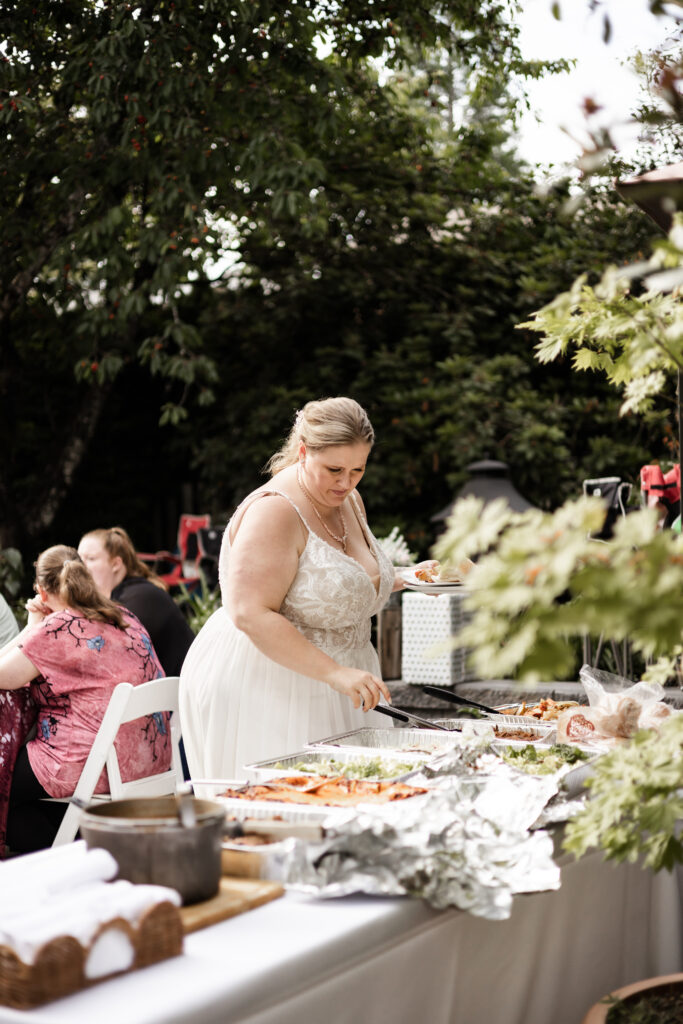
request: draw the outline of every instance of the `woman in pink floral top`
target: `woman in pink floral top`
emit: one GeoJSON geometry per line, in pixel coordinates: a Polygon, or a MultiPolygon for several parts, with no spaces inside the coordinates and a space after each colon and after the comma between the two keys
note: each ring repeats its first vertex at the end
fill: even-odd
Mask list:
{"type": "MultiPolygon", "coordinates": [[[[37,709],[37,733],[26,746],[20,747],[12,773],[6,839],[12,852],[25,852],[51,845],[65,806],[45,803],[43,797],[67,797],[72,795],[115,686],[124,681],[136,685],[163,675],[148,634],[133,615],[101,594],[75,549],[60,545],[45,550],[36,561],[36,597],[28,603],[29,619],[26,629],[0,652],[0,690],[16,691],[16,697],[29,698],[37,709]]],[[[152,715],[123,726],[115,742],[123,781],[167,770],[172,759],[167,715],[152,715]]],[[[97,793],[109,791],[105,771],[96,786],[97,793]]],[[[9,765],[0,762],[0,777],[7,785],[9,765]]]]}

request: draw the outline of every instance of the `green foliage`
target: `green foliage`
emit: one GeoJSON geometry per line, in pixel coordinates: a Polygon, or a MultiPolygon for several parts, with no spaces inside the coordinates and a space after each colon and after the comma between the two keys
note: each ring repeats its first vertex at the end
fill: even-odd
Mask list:
{"type": "Polygon", "coordinates": [[[580,272],[636,255],[651,234],[648,224],[607,192],[591,201],[570,224],[564,215],[566,188],[542,196],[510,155],[506,127],[515,117],[512,83],[543,70],[522,62],[508,4],[447,0],[426,6],[406,0],[312,6],[306,2],[231,4],[224,0],[133,5],[93,2],[80,5],[9,3],[0,12],[9,59],[0,66],[0,122],[9,135],[4,165],[0,309],[5,345],[0,376],[0,435],[5,453],[0,487],[0,521],[8,542],[34,550],[46,537],[60,539],[116,501],[117,517],[138,535],[170,516],[156,505],[192,482],[198,504],[224,516],[252,486],[303,401],[327,394],[351,393],[369,408],[379,441],[363,485],[374,527],[382,533],[397,524],[413,549],[424,555],[434,537],[429,517],[451,500],[471,461],[489,456],[508,461],[515,484],[531,501],[550,509],[578,490],[582,477],[614,473],[634,479],[641,464],[662,454],[668,438],[663,414],[615,426],[618,402],[606,385],[575,378],[561,361],[543,374],[533,362],[529,335],[513,327],[580,272]],[[446,83],[433,58],[445,54],[464,103],[462,121],[445,135],[440,107],[446,83]],[[372,56],[383,52],[382,75],[372,56]]]}
{"type": "Polygon", "coordinates": [[[643,509],[618,520],[610,543],[591,539],[604,522],[605,510],[601,500],[591,497],[567,502],[552,515],[535,510],[520,514],[513,513],[502,498],[484,506],[480,500],[470,496],[455,504],[446,532],[435,547],[435,556],[445,562],[479,558],[468,576],[468,595],[465,606],[473,616],[453,641],[456,647],[472,648],[471,660],[479,678],[519,678],[529,682],[571,677],[575,657],[572,639],[594,634],[618,641],[628,638],[633,650],[648,658],[669,655],[681,641],[683,625],[683,539],[670,531],[658,531],[656,510],[643,509]]]}
{"type": "Polygon", "coordinates": [[[654,870],[671,869],[683,860],[683,843],[680,838],[680,822],[683,817],[683,716],[675,715],[665,721],[658,732],[642,730],[629,742],[619,746],[596,761],[592,776],[587,782],[591,795],[583,810],[567,824],[565,848],[579,857],[595,847],[602,849],[608,859],[633,863],[642,857],[644,866],[654,870]]]}
{"type": "MultiPolygon", "coordinates": [[[[0,119],[4,137],[0,324],[4,348],[0,387],[0,433],[7,453],[0,493],[0,519],[6,532],[36,536],[50,527],[114,393],[132,366],[140,365],[164,386],[151,389],[162,423],[180,430],[193,430],[192,415],[210,405],[222,369],[222,389],[234,390],[223,368],[234,366],[245,340],[231,315],[226,334],[227,361],[206,350],[207,325],[220,319],[221,291],[208,283],[224,266],[231,290],[247,291],[256,282],[274,291],[281,283],[258,276],[260,247],[276,255],[290,243],[310,275],[334,260],[336,252],[373,235],[397,234],[407,217],[420,233],[443,218],[448,168],[431,160],[428,128],[395,102],[393,87],[380,85],[371,60],[382,54],[386,68],[402,65],[417,48],[447,45],[482,80],[520,60],[506,5],[493,0],[473,6],[468,0],[416,4],[410,0],[312,5],[306,0],[273,5],[271,0],[235,4],[222,0],[133,3],[58,0],[45,6],[10,0],[1,8],[0,119]]],[[[365,292],[381,263],[360,272],[365,292]]],[[[290,289],[286,321],[303,296],[290,289]]],[[[347,326],[354,318],[351,292],[345,304],[347,326]]]]}
{"type": "Polygon", "coordinates": [[[23,559],[20,551],[14,548],[0,548],[0,592],[11,602],[17,599],[20,593],[23,579],[23,559]]]}
{"type": "Polygon", "coordinates": [[[658,984],[655,980],[653,984],[623,999],[611,995],[603,998],[600,1002],[608,1007],[606,1024],[680,1024],[683,1020],[683,1010],[681,1006],[681,994],[683,990],[681,983],[665,984],[658,984]]]}
{"type": "Polygon", "coordinates": [[[180,594],[174,598],[187,617],[191,629],[196,635],[215,611],[221,607],[221,597],[219,588],[209,589],[206,578],[203,572],[199,570],[200,583],[196,588],[190,589],[184,584],[179,585],[180,594]]]}
{"type": "MultiPolygon", "coordinates": [[[[196,463],[205,504],[229,509],[259,480],[258,471],[287,431],[295,410],[308,398],[348,392],[368,408],[378,437],[362,487],[374,529],[382,533],[398,525],[412,549],[425,556],[433,539],[429,520],[466,480],[468,463],[487,457],[507,461],[518,489],[534,503],[550,509],[577,492],[584,477],[617,474],[637,483],[639,466],[666,451],[666,415],[618,424],[618,399],[606,384],[577,377],[566,362],[542,371],[533,360],[531,337],[513,329],[556,285],[568,285],[589,252],[597,268],[605,256],[638,251],[651,229],[607,196],[582,213],[570,230],[561,222],[565,191],[539,197],[530,179],[502,180],[485,150],[475,155],[464,140],[455,165],[423,153],[422,173],[410,195],[419,208],[407,216],[406,187],[398,175],[378,190],[375,182],[399,142],[394,119],[387,115],[358,137],[367,167],[352,201],[342,189],[328,195],[328,213],[340,234],[305,239],[295,224],[269,224],[252,232],[246,252],[250,283],[239,289],[223,289],[202,312],[203,336],[217,363],[231,368],[232,401],[192,419],[202,442],[196,446],[196,463]]],[[[407,145],[409,127],[401,121],[397,130],[407,145]]]]}
{"type": "Polygon", "coordinates": [[[678,290],[683,283],[683,215],[678,214],[667,240],[655,244],[653,256],[649,260],[630,267],[609,267],[595,287],[588,286],[585,274],[577,279],[570,290],[561,294],[535,314],[534,319],[518,325],[544,334],[544,340],[535,347],[539,361],[545,364],[572,350],[574,369],[602,372],[611,384],[625,391],[621,413],[648,411],[652,406],[654,398],[661,395],[672,372],[683,370],[683,307],[678,290]],[[648,291],[633,295],[631,282],[634,277],[643,278],[648,291]]]}

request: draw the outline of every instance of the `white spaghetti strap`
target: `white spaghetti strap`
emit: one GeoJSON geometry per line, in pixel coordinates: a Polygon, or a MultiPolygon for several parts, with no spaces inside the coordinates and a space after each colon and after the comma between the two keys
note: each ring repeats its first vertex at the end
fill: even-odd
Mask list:
{"type": "Polygon", "coordinates": [[[286,499],[297,513],[309,533],[312,532],[301,510],[293,499],[283,492],[277,489],[269,489],[261,493],[266,494],[276,494],[286,499]]]}
{"type": "Polygon", "coordinates": [[[245,498],[235,510],[227,527],[228,541],[231,544],[234,537],[230,538],[230,527],[236,516],[241,512],[239,524],[237,522],[237,529],[239,529],[243,515],[249,506],[261,497],[275,494],[286,499],[297,513],[308,533],[312,533],[310,527],[301,511],[293,500],[286,493],[274,488],[269,488],[253,492],[245,498]]]}
{"type": "Polygon", "coordinates": [[[363,513],[355,490],[350,493],[350,495],[352,506],[356,517],[360,525],[367,544],[371,551],[374,551],[374,546],[372,542],[374,539],[371,533],[367,522],[363,513]]]}

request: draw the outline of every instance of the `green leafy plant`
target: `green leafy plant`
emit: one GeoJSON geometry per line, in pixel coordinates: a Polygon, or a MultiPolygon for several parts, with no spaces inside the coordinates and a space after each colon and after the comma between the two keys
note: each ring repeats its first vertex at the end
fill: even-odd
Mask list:
{"type": "Polygon", "coordinates": [[[23,577],[23,559],[20,551],[15,548],[9,547],[0,550],[0,590],[11,602],[19,598],[23,577]]]}
{"type": "Polygon", "coordinates": [[[592,538],[604,522],[605,508],[598,498],[585,497],[566,503],[551,515],[534,509],[518,515],[502,499],[486,504],[471,495],[455,504],[446,532],[434,548],[436,558],[457,563],[467,556],[478,560],[468,576],[468,593],[464,606],[472,617],[452,641],[454,647],[471,648],[470,661],[480,678],[517,678],[529,682],[567,678],[574,668],[577,637],[599,633],[618,642],[628,638],[633,650],[648,658],[668,658],[681,642],[683,618],[683,539],[670,531],[658,531],[656,510],[638,510],[619,520],[609,544],[592,538]]]}
{"type": "Polygon", "coordinates": [[[607,1014],[607,1024],[683,1024],[683,1007],[681,997],[683,990],[681,984],[672,983],[629,996],[625,999],[610,996],[601,1001],[610,1008],[607,1014]]]}
{"type": "Polygon", "coordinates": [[[559,295],[535,314],[533,319],[517,325],[545,335],[535,349],[540,362],[547,363],[571,352],[574,369],[603,372],[610,383],[624,391],[621,414],[647,411],[662,392],[671,373],[683,369],[683,306],[679,294],[683,281],[683,215],[677,214],[667,239],[656,243],[650,259],[627,267],[608,266],[596,287],[589,287],[585,273],[577,279],[570,290],[559,295]],[[632,283],[635,278],[643,279],[647,290],[640,294],[633,294],[632,283]]]}
{"type": "Polygon", "coordinates": [[[592,795],[582,811],[568,823],[564,846],[579,858],[591,848],[601,848],[608,860],[634,862],[642,856],[644,865],[655,870],[669,869],[683,860],[683,843],[680,836],[680,823],[683,818],[683,716],[676,715],[665,721],[659,732],[642,730],[629,742],[619,746],[603,756],[596,762],[593,775],[586,781],[592,795]]]}
{"type": "Polygon", "coordinates": [[[208,585],[206,577],[203,572],[199,570],[200,583],[196,589],[190,589],[186,584],[180,584],[180,594],[174,598],[186,615],[190,626],[194,633],[197,634],[210,617],[221,605],[221,597],[219,588],[211,589],[208,585]]]}

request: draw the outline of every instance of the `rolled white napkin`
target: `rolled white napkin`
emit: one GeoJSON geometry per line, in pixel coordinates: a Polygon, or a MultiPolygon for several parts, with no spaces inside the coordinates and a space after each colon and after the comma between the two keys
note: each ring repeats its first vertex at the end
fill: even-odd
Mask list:
{"type": "Polygon", "coordinates": [[[95,940],[90,947],[84,967],[85,977],[91,980],[130,969],[135,959],[135,948],[129,937],[122,929],[113,927],[103,931],[95,940]]]}
{"type": "Polygon", "coordinates": [[[100,848],[89,849],[83,841],[11,859],[2,863],[0,870],[0,899],[4,908],[6,899],[11,900],[13,895],[19,891],[33,890],[43,897],[94,881],[108,880],[114,878],[118,870],[117,862],[109,852],[100,848]]]}
{"type": "Polygon", "coordinates": [[[78,840],[71,843],[45,849],[32,853],[14,857],[7,860],[0,861],[0,884],[7,883],[14,878],[39,871],[46,862],[52,866],[64,861],[73,863],[86,856],[88,851],[87,843],[83,840],[78,840]]]}

